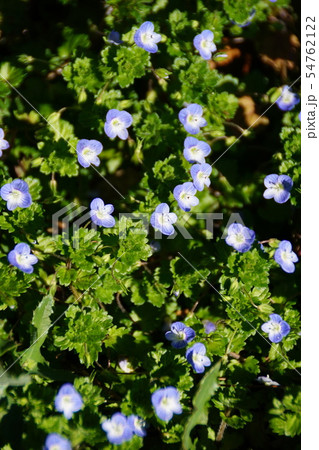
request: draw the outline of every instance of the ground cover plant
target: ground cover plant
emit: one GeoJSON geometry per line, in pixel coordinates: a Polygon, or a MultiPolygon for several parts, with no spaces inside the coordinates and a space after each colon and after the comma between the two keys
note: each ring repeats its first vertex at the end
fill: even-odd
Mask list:
{"type": "Polygon", "coordinates": [[[0,447],[5,450],[26,449],[255,449],[300,449],[300,109],[298,3],[282,0],[173,0],[118,0],[85,2],[81,0],[14,0],[0,4],[0,355],[0,447]]]}

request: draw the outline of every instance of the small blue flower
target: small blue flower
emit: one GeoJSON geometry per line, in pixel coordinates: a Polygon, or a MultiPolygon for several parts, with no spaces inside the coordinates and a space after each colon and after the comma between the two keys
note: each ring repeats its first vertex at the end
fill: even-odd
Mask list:
{"type": "Polygon", "coordinates": [[[243,253],[249,251],[255,239],[255,232],[244,226],[240,224],[234,223],[229,226],[228,231],[228,235],[226,238],[226,243],[231,246],[236,250],[243,253]]]}
{"type": "Polygon", "coordinates": [[[146,432],[145,425],[146,425],[144,420],[139,417],[135,415],[130,415],[127,419],[128,424],[136,435],[141,437],[145,437],[147,433],[146,432]]]}
{"type": "Polygon", "coordinates": [[[69,383],[66,383],[61,386],[55,399],[55,407],[58,412],[62,412],[66,419],[70,419],[74,412],[78,412],[83,406],[83,401],[81,396],[76,390],[73,385],[69,383]]]}
{"type": "Polygon", "coordinates": [[[209,334],[215,331],[216,331],[216,325],[212,322],[208,320],[204,320],[203,322],[206,335],[207,334],[209,334]]]}
{"type": "Polygon", "coordinates": [[[201,57],[206,60],[210,59],[212,55],[212,52],[216,52],[217,48],[213,41],[214,37],[214,35],[212,31],[208,30],[204,30],[203,32],[198,35],[194,36],[193,43],[195,47],[199,52],[201,57]]]}
{"type": "Polygon", "coordinates": [[[274,198],[275,202],[281,204],[286,202],[290,197],[290,192],[292,188],[293,184],[292,180],[289,176],[285,175],[269,174],[271,175],[266,176],[264,180],[264,184],[267,189],[264,191],[263,196],[265,199],[269,199],[274,198]]]}
{"type": "Polygon", "coordinates": [[[101,425],[102,429],[106,432],[108,440],[113,444],[118,445],[122,443],[131,440],[133,435],[133,431],[131,427],[128,423],[127,417],[120,413],[116,413],[112,415],[111,419],[105,420],[101,425]]]}
{"type": "Polygon", "coordinates": [[[120,111],[116,109],[112,109],[108,111],[106,117],[106,121],[104,126],[104,130],[107,136],[112,139],[117,136],[121,139],[124,140],[128,138],[128,133],[127,128],[131,126],[133,121],[131,114],[125,111],[120,111]]]}
{"type": "Polygon", "coordinates": [[[277,382],[272,380],[271,379],[268,374],[267,376],[258,376],[256,380],[260,383],[265,384],[267,386],[277,387],[281,385],[277,382]]]}
{"type": "Polygon", "coordinates": [[[2,150],[5,150],[9,148],[10,146],[8,141],[4,139],[4,132],[2,128],[0,128],[0,158],[2,155],[2,150]]]}
{"type": "Polygon", "coordinates": [[[268,333],[269,340],[274,343],[279,343],[284,337],[288,335],[290,331],[290,327],[288,323],[283,320],[280,315],[276,314],[271,314],[270,316],[269,314],[270,320],[262,325],[261,328],[265,333],[268,333]]]}
{"type": "Polygon", "coordinates": [[[206,163],[202,163],[204,164],[194,164],[191,168],[190,172],[193,179],[193,183],[195,188],[199,191],[203,190],[205,185],[210,187],[211,182],[209,178],[210,175],[212,171],[212,167],[208,164],[206,163]]]}
{"type": "Polygon", "coordinates": [[[199,204],[199,200],[195,195],[197,191],[192,182],[186,182],[182,184],[175,187],[173,193],[174,197],[177,201],[180,208],[185,211],[190,211],[192,207],[197,205],[199,204]]]}
{"type": "Polygon", "coordinates": [[[256,13],[256,11],[257,10],[253,9],[250,14],[246,21],[241,23],[236,22],[232,21],[232,23],[233,23],[241,28],[244,28],[250,25],[256,13]]]}
{"type": "Polygon", "coordinates": [[[161,35],[155,32],[154,31],[154,24],[149,21],[145,21],[135,33],[134,37],[134,41],[136,45],[151,53],[155,53],[158,51],[158,47],[159,46],[155,45],[161,41],[161,35]]]}
{"type": "Polygon", "coordinates": [[[177,214],[169,212],[169,206],[165,203],[161,203],[156,207],[155,212],[151,215],[150,222],[152,226],[156,229],[160,230],[162,234],[168,235],[172,235],[175,231],[173,225],[171,225],[177,221],[177,214]]]}
{"type": "Polygon", "coordinates": [[[161,246],[160,242],[153,240],[152,240],[149,245],[150,245],[151,249],[152,249],[153,253],[157,252],[161,250],[161,246]]]}
{"type": "Polygon", "coordinates": [[[206,126],[207,124],[206,120],[202,117],[203,111],[202,107],[200,105],[193,103],[182,109],[179,113],[179,119],[182,124],[187,132],[191,134],[199,134],[200,128],[206,126]]]}
{"type": "Polygon", "coordinates": [[[193,137],[187,137],[184,142],[184,149],[183,154],[186,160],[191,163],[198,163],[202,164],[205,163],[205,157],[209,155],[211,151],[210,146],[205,142],[197,139],[193,137]]]}
{"type": "Polygon", "coordinates": [[[44,450],[72,450],[72,447],[70,442],[66,439],[56,433],[52,433],[47,436],[45,443],[44,450]]]}
{"type": "Polygon", "coordinates": [[[111,204],[104,204],[103,200],[99,198],[95,198],[90,204],[90,215],[92,222],[97,225],[109,228],[115,226],[115,220],[112,214],[114,210],[114,206],[111,204]]]}
{"type": "Polygon", "coordinates": [[[294,263],[298,262],[298,258],[296,254],[292,251],[292,245],[289,241],[285,240],[284,240],[282,241],[281,241],[276,251],[275,250],[274,258],[275,260],[281,267],[286,273],[292,273],[295,271],[295,267],[294,263]]]}
{"type": "Polygon", "coordinates": [[[34,270],[33,265],[38,262],[38,258],[31,253],[31,249],[29,245],[24,243],[20,243],[15,245],[14,249],[9,252],[8,257],[9,262],[20,270],[28,274],[33,273],[34,270]]]}
{"type": "Polygon", "coordinates": [[[152,394],[151,398],[152,404],[155,409],[156,415],[162,420],[167,422],[173,418],[173,414],[182,414],[182,408],[180,404],[180,395],[177,389],[174,387],[169,386],[169,387],[159,389],[152,394]]]}
{"type": "Polygon", "coordinates": [[[196,343],[190,348],[186,351],[186,357],[187,361],[191,364],[193,368],[196,373],[202,373],[205,371],[205,367],[212,365],[210,359],[206,356],[206,348],[204,344],[200,343],[196,343]]]}
{"type": "Polygon", "coordinates": [[[299,103],[300,101],[299,96],[290,89],[289,86],[286,85],[282,87],[282,88],[280,97],[276,100],[276,103],[279,108],[284,111],[289,111],[293,109],[295,105],[299,103]]]}
{"type": "Polygon", "coordinates": [[[78,158],[80,165],[86,168],[92,164],[96,166],[100,166],[100,160],[97,155],[101,153],[103,148],[102,144],[96,140],[91,140],[83,139],[78,142],[76,149],[78,158]]]}
{"type": "Polygon", "coordinates": [[[195,332],[192,328],[187,326],[181,322],[174,322],[171,326],[171,331],[166,332],[165,334],[165,338],[172,342],[171,343],[172,347],[179,349],[187,346],[187,344],[195,338],[195,332]]]}
{"type": "Polygon", "coordinates": [[[29,192],[29,188],[28,184],[24,181],[20,179],[16,179],[9,183],[1,187],[0,194],[3,200],[7,201],[7,208],[10,212],[18,207],[25,208],[29,207],[32,203],[32,199],[29,192]]]}
{"type": "Polygon", "coordinates": [[[298,115],[298,118],[301,123],[301,110],[298,115]]]}
{"type": "Polygon", "coordinates": [[[119,45],[124,42],[120,39],[120,33],[114,30],[112,30],[109,35],[108,37],[108,41],[111,43],[116,44],[114,45],[119,45]]]}

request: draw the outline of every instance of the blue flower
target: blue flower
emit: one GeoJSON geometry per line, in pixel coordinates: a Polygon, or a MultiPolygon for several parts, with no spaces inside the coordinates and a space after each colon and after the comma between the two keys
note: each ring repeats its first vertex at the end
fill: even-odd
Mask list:
{"type": "Polygon", "coordinates": [[[180,208],[185,211],[190,211],[191,207],[195,206],[199,204],[199,200],[195,195],[197,191],[192,182],[186,182],[181,185],[176,186],[174,189],[173,193],[174,197],[177,201],[180,208]]]}
{"type": "Polygon", "coordinates": [[[29,192],[29,188],[28,184],[24,181],[20,179],[16,179],[9,183],[1,187],[0,194],[3,200],[7,201],[7,208],[10,212],[18,207],[25,208],[30,206],[32,202],[31,196],[29,192]]]}
{"type": "Polygon", "coordinates": [[[195,332],[192,328],[187,326],[181,322],[174,322],[171,326],[171,331],[166,332],[165,335],[166,339],[168,339],[173,347],[179,349],[187,346],[187,344],[195,338],[195,332]]]}
{"type": "Polygon", "coordinates": [[[136,435],[141,437],[145,437],[147,433],[146,434],[145,425],[145,421],[139,417],[135,415],[130,415],[127,419],[128,424],[136,435]]]}
{"type": "Polygon", "coordinates": [[[78,142],[76,149],[78,158],[80,165],[86,168],[92,164],[96,166],[100,166],[100,160],[97,155],[101,153],[103,148],[102,144],[96,140],[91,140],[83,139],[78,142]]]}
{"type": "Polygon", "coordinates": [[[24,272],[29,274],[34,271],[33,265],[38,262],[38,258],[31,253],[31,249],[29,245],[24,243],[20,243],[15,245],[14,249],[9,252],[8,257],[9,262],[20,270],[24,272]]]}
{"type": "Polygon", "coordinates": [[[83,402],[81,395],[77,392],[73,385],[69,383],[66,383],[61,386],[55,399],[55,407],[58,412],[62,412],[66,419],[70,419],[74,412],[78,412],[82,408],[83,402]]]}
{"type": "Polygon", "coordinates": [[[114,210],[114,206],[111,204],[104,204],[103,200],[99,198],[94,198],[90,204],[90,215],[92,222],[98,225],[109,228],[115,226],[115,219],[111,214],[114,210]]]}
{"type": "Polygon", "coordinates": [[[284,240],[282,241],[281,241],[276,251],[275,250],[274,258],[275,260],[281,267],[286,273],[292,273],[295,271],[295,267],[294,263],[298,262],[298,258],[296,254],[292,251],[292,245],[289,241],[285,240],[284,240]]]}
{"type": "Polygon", "coordinates": [[[199,133],[201,127],[207,126],[206,120],[202,117],[203,111],[202,107],[195,103],[193,103],[182,109],[179,113],[179,119],[182,124],[187,132],[191,134],[195,134],[199,133]]]}
{"type": "Polygon", "coordinates": [[[70,442],[66,439],[56,433],[52,433],[47,436],[45,443],[44,450],[72,450],[72,447],[70,442]]]}
{"type": "Polygon", "coordinates": [[[110,420],[105,420],[101,425],[102,429],[106,432],[108,440],[113,444],[118,445],[122,443],[131,439],[133,435],[133,431],[131,427],[128,423],[127,417],[120,413],[114,413],[110,420]]]}
{"type": "Polygon", "coordinates": [[[187,137],[184,142],[184,149],[183,154],[186,160],[191,163],[198,163],[202,164],[205,163],[205,157],[209,155],[211,151],[210,147],[207,143],[203,141],[199,141],[199,140],[193,137],[187,137]]]}
{"type": "Polygon", "coordinates": [[[205,185],[210,187],[211,182],[209,178],[210,175],[212,171],[212,167],[208,164],[206,163],[202,163],[204,164],[194,164],[191,168],[190,172],[193,179],[193,183],[195,188],[199,191],[203,190],[205,185]]]}
{"type": "Polygon", "coordinates": [[[155,32],[154,31],[154,24],[149,21],[145,21],[135,33],[134,37],[134,41],[136,45],[151,53],[155,53],[158,51],[158,47],[159,46],[155,45],[161,41],[161,35],[155,32]]]}
{"type": "Polygon", "coordinates": [[[266,176],[264,180],[264,184],[267,189],[264,191],[263,195],[265,199],[269,199],[274,198],[275,202],[281,204],[286,202],[290,197],[290,192],[292,188],[293,184],[292,180],[289,176],[285,175],[269,174],[271,175],[266,176]]]}
{"type": "Polygon", "coordinates": [[[160,230],[162,234],[168,235],[172,235],[175,231],[172,224],[177,221],[177,217],[175,213],[169,213],[169,206],[165,203],[161,203],[156,207],[155,212],[151,215],[150,222],[153,227],[160,230]]]}
{"type": "Polygon", "coordinates": [[[280,97],[276,100],[276,103],[279,108],[284,111],[289,111],[293,109],[295,105],[299,103],[300,101],[299,96],[290,90],[289,86],[286,85],[282,87],[282,88],[280,97]]]}
{"type": "Polygon", "coordinates": [[[216,325],[212,322],[208,320],[204,320],[203,322],[206,335],[207,334],[209,334],[215,331],[216,331],[216,325]]]}
{"type": "Polygon", "coordinates": [[[280,315],[276,314],[271,314],[270,316],[269,314],[270,321],[267,322],[262,325],[261,328],[265,333],[268,333],[269,340],[274,343],[279,343],[284,337],[288,335],[290,331],[290,327],[288,323],[283,320],[280,315]]]}
{"type": "Polygon", "coordinates": [[[2,155],[2,150],[5,150],[9,148],[10,146],[8,141],[4,139],[4,132],[2,128],[0,128],[0,158],[2,155]]]}
{"type": "Polygon", "coordinates": [[[168,421],[172,418],[174,413],[177,414],[182,414],[182,408],[180,404],[180,395],[177,389],[174,387],[169,386],[169,387],[159,389],[152,394],[151,398],[152,404],[155,409],[156,414],[160,419],[164,421],[168,421]]]}
{"type": "Polygon", "coordinates": [[[244,226],[240,224],[232,223],[228,229],[228,235],[226,238],[226,243],[231,246],[238,251],[243,253],[249,251],[255,239],[255,232],[244,226]]]}
{"type": "Polygon", "coordinates": [[[195,36],[193,40],[193,43],[195,47],[199,52],[201,57],[206,60],[210,59],[212,55],[212,52],[215,52],[217,48],[213,41],[214,37],[214,35],[212,31],[208,30],[204,30],[201,34],[195,36]]]}
{"type": "Polygon", "coordinates": [[[247,18],[245,22],[240,23],[232,21],[232,23],[233,23],[238,26],[242,28],[244,28],[250,25],[256,13],[256,11],[257,10],[253,9],[250,14],[248,18],[247,18]]]}
{"type": "Polygon", "coordinates": [[[149,245],[150,245],[151,249],[152,249],[153,253],[157,252],[161,250],[161,246],[160,242],[153,240],[152,240],[149,245]]]}
{"type": "Polygon", "coordinates": [[[118,45],[124,42],[120,39],[120,33],[114,30],[112,30],[109,35],[108,37],[108,41],[113,44],[118,45]]]}
{"type": "Polygon", "coordinates": [[[125,111],[120,111],[116,109],[112,109],[107,112],[106,119],[104,130],[107,136],[112,139],[117,136],[121,139],[124,140],[128,138],[128,133],[127,128],[131,126],[133,121],[131,114],[125,111]]]}
{"type": "Polygon", "coordinates": [[[268,374],[267,376],[258,376],[256,380],[260,383],[265,384],[266,386],[270,386],[277,387],[281,385],[277,382],[272,380],[271,379],[268,374]]]}
{"type": "Polygon", "coordinates": [[[210,359],[206,356],[206,348],[204,344],[200,343],[196,343],[190,348],[186,351],[186,357],[187,361],[191,364],[196,373],[202,373],[205,371],[205,367],[212,365],[210,359]]]}

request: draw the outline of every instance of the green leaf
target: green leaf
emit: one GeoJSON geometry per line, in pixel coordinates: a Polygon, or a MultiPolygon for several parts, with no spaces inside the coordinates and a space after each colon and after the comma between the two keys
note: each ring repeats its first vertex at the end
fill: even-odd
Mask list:
{"type": "Polygon", "coordinates": [[[150,54],[143,49],[139,47],[135,46],[131,47],[127,47],[121,46],[117,51],[117,55],[115,59],[118,64],[118,81],[119,85],[123,88],[128,86],[134,82],[135,78],[139,78],[143,76],[146,72],[146,68],[150,65],[150,54]]]}
{"type": "Polygon", "coordinates": [[[97,310],[91,310],[85,309],[81,310],[78,306],[71,305],[65,314],[65,321],[67,324],[67,329],[66,333],[62,328],[59,329],[58,334],[55,340],[56,345],[63,350],[74,350],[78,353],[80,361],[88,367],[93,365],[97,361],[99,352],[102,350],[102,341],[107,337],[108,329],[112,323],[112,317],[108,315],[105,311],[97,310]]]}
{"type": "Polygon", "coordinates": [[[208,406],[207,404],[209,400],[214,394],[219,387],[217,379],[218,377],[220,366],[220,362],[216,363],[203,378],[200,383],[197,391],[193,399],[193,403],[194,409],[187,421],[185,427],[182,439],[182,445],[184,450],[195,449],[194,445],[191,440],[190,434],[193,428],[197,425],[207,425],[208,419],[208,406]]]}
{"type": "Polygon", "coordinates": [[[29,369],[39,363],[44,363],[45,361],[40,351],[40,349],[46,338],[49,329],[51,324],[51,320],[50,317],[53,311],[53,307],[54,301],[52,295],[46,295],[42,300],[35,310],[33,315],[32,324],[35,328],[36,332],[34,335],[34,340],[30,347],[23,355],[21,359],[23,364],[28,366],[29,369]]]}

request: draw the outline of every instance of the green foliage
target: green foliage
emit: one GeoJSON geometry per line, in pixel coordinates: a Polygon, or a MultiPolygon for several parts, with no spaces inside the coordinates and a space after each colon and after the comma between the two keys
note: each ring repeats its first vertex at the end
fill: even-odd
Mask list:
{"type": "Polygon", "coordinates": [[[58,333],[55,341],[57,346],[64,350],[68,349],[77,351],[81,363],[85,364],[86,367],[92,366],[97,359],[99,353],[102,349],[102,343],[112,322],[112,317],[107,314],[106,312],[98,310],[83,310],[75,305],[71,305],[66,312],[65,316],[68,320],[68,328],[66,332],[62,334],[58,333]]]}
{"type": "Polygon", "coordinates": [[[51,325],[50,317],[53,311],[53,307],[54,301],[52,295],[47,295],[49,296],[44,297],[35,310],[33,314],[32,324],[35,328],[36,332],[34,336],[34,341],[30,345],[26,352],[22,355],[22,364],[32,369],[34,364],[43,363],[46,361],[41,354],[40,349],[44,342],[47,336],[48,331],[51,325]]]}
{"type": "Polygon", "coordinates": [[[72,0],[41,2],[10,0],[1,6],[0,124],[10,145],[0,157],[0,187],[18,177],[28,182],[33,204],[10,212],[0,198],[0,359],[0,448],[5,450],[42,448],[48,433],[59,433],[70,441],[73,449],[113,449],[100,424],[117,412],[139,415],[147,424],[145,439],[137,436],[117,448],[132,450],[138,449],[285,448],[298,449],[300,428],[300,284],[298,263],[294,274],[284,273],[273,257],[281,239],[289,240],[300,257],[300,186],[301,128],[297,108],[285,113],[270,104],[278,95],[281,83],[290,84],[294,79],[281,46],[273,48],[279,34],[285,39],[298,34],[290,1],[225,0],[188,2],[161,0],[109,0],[105,2],[79,2],[72,0]],[[186,213],[179,208],[172,194],[175,186],[191,180],[190,165],[183,156],[184,140],[188,135],[178,117],[179,111],[190,103],[201,104],[207,124],[195,137],[212,147],[205,161],[212,165],[211,185],[198,193],[199,205],[186,213]],[[184,412],[166,423],[157,418],[151,403],[151,393],[168,385],[178,388],[184,412]],[[252,249],[242,254],[225,243],[225,230],[234,214],[239,214],[245,225],[257,233],[252,249]],[[263,179],[270,173],[288,174],[294,182],[290,200],[282,205],[263,198],[263,179]],[[54,399],[61,384],[71,382],[83,397],[84,407],[69,420],[55,410],[54,399]],[[105,116],[110,109],[127,110],[133,117],[128,140],[109,139],[104,132],[105,116]],[[149,224],[151,215],[159,204],[165,202],[178,217],[174,236],[160,236],[149,224]],[[93,229],[89,212],[90,201],[97,197],[114,206],[115,227],[93,229]],[[103,144],[99,167],[80,167],[75,150],[80,139],[95,139],[103,144]],[[8,263],[7,254],[20,242],[27,243],[38,260],[31,275],[8,263]],[[151,21],[162,38],[154,55],[134,44],[134,33],[144,21],[151,21]],[[177,320],[193,328],[197,336],[184,349],[174,349],[164,335],[177,320]],[[291,331],[279,344],[271,344],[261,327],[274,312],[290,324],[291,331]],[[196,342],[204,343],[212,364],[202,375],[193,371],[185,356],[185,351],[196,342]],[[210,61],[203,60],[192,43],[195,36],[205,29],[213,31],[217,50],[210,61]],[[276,387],[259,383],[256,377],[268,375],[280,384],[276,387]],[[120,31],[122,43],[117,46],[108,38],[112,30],[120,31]],[[223,213],[223,219],[199,217],[196,213],[223,213]],[[216,330],[207,334],[203,325],[207,319],[215,324],[216,330]],[[248,19],[255,8],[256,13],[248,27],[237,26],[248,19]],[[284,62],[279,79],[277,61],[284,62]],[[255,117],[267,110],[261,121],[255,117]],[[271,59],[275,49],[279,59],[271,59]]]}
{"type": "Polygon", "coordinates": [[[201,381],[199,385],[198,389],[193,399],[193,405],[194,409],[186,424],[183,435],[183,448],[188,449],[195,448],[191,442],[190,434],[193,428],[197,425],[207,425],[208,419],[208,409],[207,404],[209,400],[215,393],[218,388],[218,383],[217,379],[219,372],[220,367],[220,363],[218,363],[214,366],[213,366],[201,381]]]}
{"type": "Polygon", "coordinates": [[[297,395],[294,393],[285,395],[282,400],[274,399],[273,404],[273,408],[269,412],[270,415],[275,416],[270,419],[270,426],[273,431],[278,434],[293,437],[300,434],[301,422],[301,396],[299,391],[297,395]]]}

